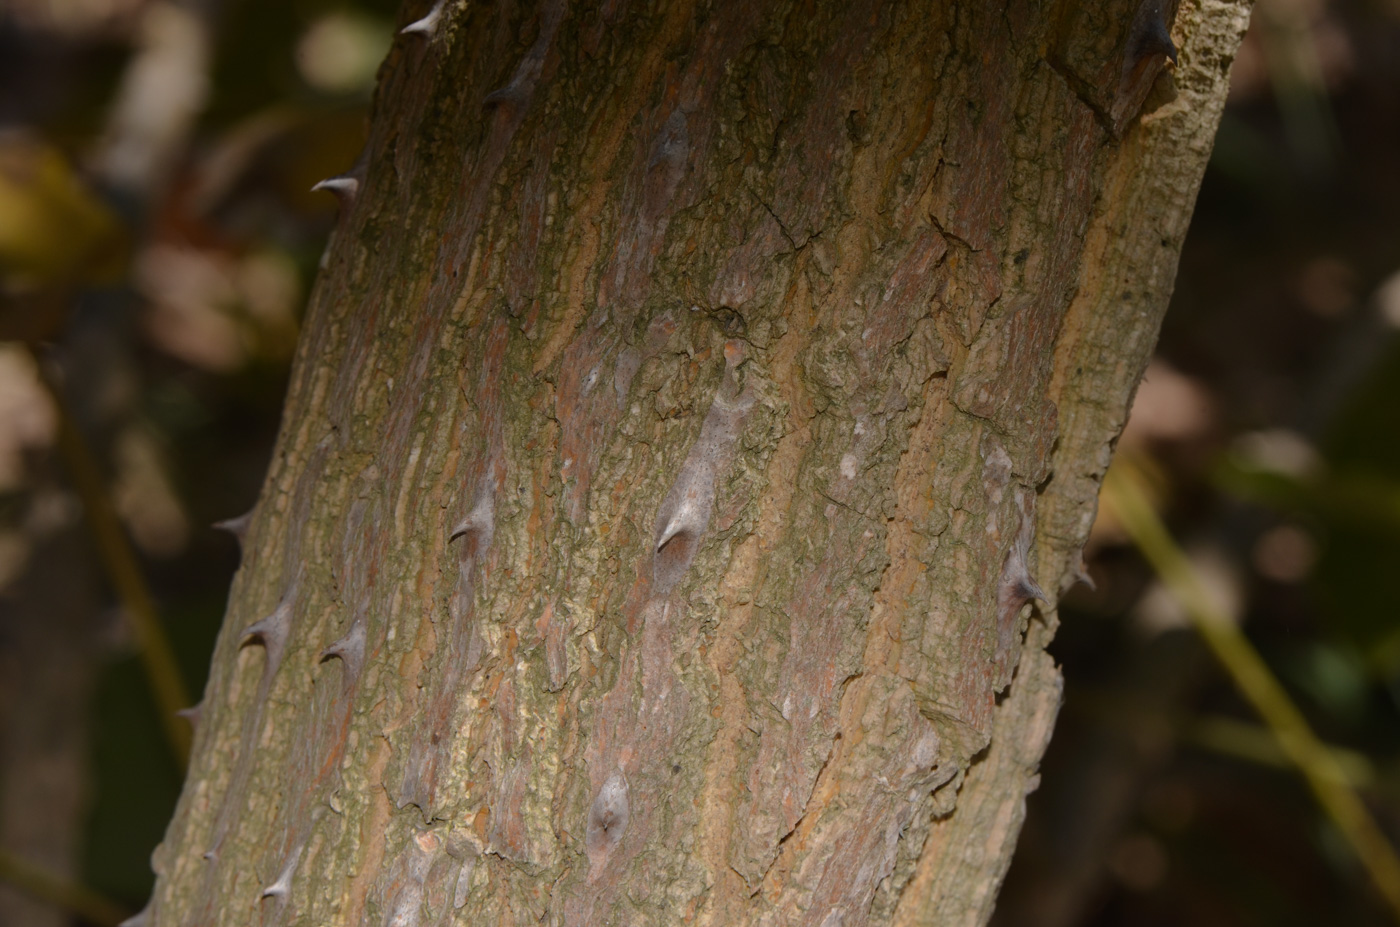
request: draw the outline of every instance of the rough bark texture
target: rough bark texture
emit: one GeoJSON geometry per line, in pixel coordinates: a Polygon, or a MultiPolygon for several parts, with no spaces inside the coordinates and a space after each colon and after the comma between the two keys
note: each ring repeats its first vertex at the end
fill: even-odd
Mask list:
{"type": "Polygon", "coordinates": [[[309,310],[278,451],[254,517],[210,681],[190,779],[156,863],[155,924],[981,924],[988,918],[1058,706],[1059,677],[1048,655],[1055,591],[1071,581],[1112,444],[1153,342],[1248,10],[1243,0],[1165,3],[610,2],[589,6],[449,2],[398,42],[383,70],[369,146],[309,310]],[[1158,14],[1182,53],[1171,71],[1158,14]]]}

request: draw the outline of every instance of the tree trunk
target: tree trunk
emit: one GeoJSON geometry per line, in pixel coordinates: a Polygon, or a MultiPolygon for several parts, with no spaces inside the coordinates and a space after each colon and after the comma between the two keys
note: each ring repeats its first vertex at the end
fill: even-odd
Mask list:
{"type": "Polygon", "coordinates": [[[1113,441],[1155,337],[1247,14],[1247,0],[1082,4],[758,0],[511,4],[442,3],[398,40],[383,69],[363,171],[341,179],[342,217],[309,309],[275,460],[254,516],[213,667],[189,778],[156,865],[152,924],[962,925],[987,921],[1057,709],[1060,679],[1044,649],[1055,628],[1054,595],[1072,581],[1113,441]],[[1168,66],[1167,27],[1182,53],[1168,66]]]}

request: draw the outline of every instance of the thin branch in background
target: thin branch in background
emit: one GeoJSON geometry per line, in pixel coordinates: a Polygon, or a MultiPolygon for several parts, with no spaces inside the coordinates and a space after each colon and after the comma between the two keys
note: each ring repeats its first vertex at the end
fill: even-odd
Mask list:
{"type": "MultiPolygon", "coordinates": [[[[1179,739],[1196,747],[1238,760],[1278,769],[1293,770],[1294,766],[1269,727],[1220,715],[1191,716],[1179,713],[1166,714],[1140,709],[1115,691],[1086,690],[1081,686],[1075,698],[1077,710],[1088,715],[1097,723],[1127,734],[1169,726],[1179,739]]],[[[1332,752],[1351,785],[1360,790],[1380,789],[1384,787],[1374,763],[1364,753],[1333,744],[1324,744],[1332,752]]]]}
{"type": "Polygon", "coordinates": [[[1337,755],[1316,736],[1295,704],[1237,625],[1213,603],[1204,585],[1151,506],[1136,465],[1121,455],[1105,478],[1102,497],[1167,588],[1180,603],[1205,642],[1229,674],[1236,688],[1261,716],[1289,760],[1301,771],[1321,806],[1353,850],[1396,917],[1400,922],[1400,859],[1358,795],[1337,755]]]}
{"type": "Polygon", "coordinates": [[[117,927],[130,912],[94,890],[38,867],[5,850],[0,848],[0,880],[8,883],[35,898],[79,915],[87,921],[100,927],[117,927]]]}
{"type": "MultiPolygon", "coordinates": [[[[1183,730],[1184,739],[1200,747],[1245,761],[1277,768],[1291,769],[1294,765],[1271,729],[1225,717],[1200,717],[1186,724],[1183,730]]],[[[1374,765],[1364,753],[1329,744],[1323,746],[1334,756],[1336,769],[1343,774],[1342,784],[1359,789],[1370,789],[1378,784],[1374,765]]]]}
{"type": "Polygon", "coordinates": [[[134,630],[140,657],[157,705],[161,723],[181,772],[186,768],[192,739],[189,726],[175,714],[191,704],[187,689],[137,560],[106,490],[100,471],[54,383],[36,358],[41,381],[49,393],[57,411],[58,427],[58,446],[91,526],[100,557],[134,630]]]}

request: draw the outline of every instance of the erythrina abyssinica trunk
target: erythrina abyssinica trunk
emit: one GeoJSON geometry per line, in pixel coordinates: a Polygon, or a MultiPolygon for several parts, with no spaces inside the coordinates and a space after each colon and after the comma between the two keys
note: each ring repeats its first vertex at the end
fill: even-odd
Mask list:
{"type": "Polygon", "coordinates": [[[188,783],[154,864],[159,880],[145,922],[156,925],[976,925],[988,920],[1058,708],[1060,679],[1049,656],[1057,593],[1072,584],[1112,445],[1155,337],[1248,12],[1246,0],[1059,2],[823,0],[446,1],[429,10],[412,2],[381,76],[365,158],[327,186],[341,196],[341,217],[308,311],[275,458],[250,522],[204,702],[188,783]]]}

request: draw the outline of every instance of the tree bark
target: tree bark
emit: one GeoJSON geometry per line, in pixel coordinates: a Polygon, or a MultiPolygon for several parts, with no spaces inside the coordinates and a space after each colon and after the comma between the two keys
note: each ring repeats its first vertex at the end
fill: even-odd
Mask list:
{"type": "Polygon", "coordinates": [[[856,2],[458,3],[442,4],[396,44],[382,71],[364,169],[341,182],[342,217],[309,309],[275,459],[254,515],[213,666],[188,784],[155,864],[152,924],[981,925],[989,916],[1059,704],[1059,674],[1044,649],[1055,629],[1055,592],[1072,582],[1111,448],[1154,340],[1248,10],[1245,0],[1104,3],[856,2]]]}

